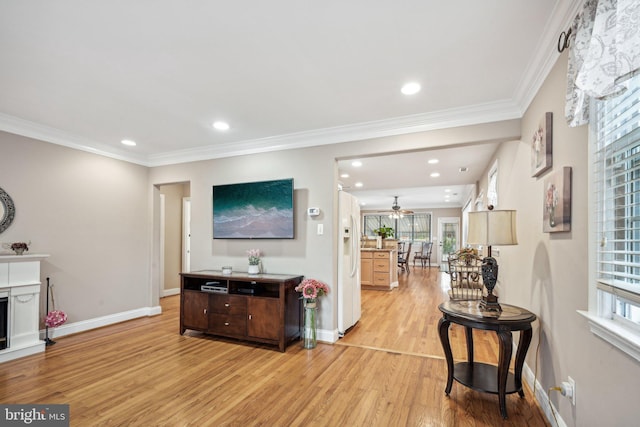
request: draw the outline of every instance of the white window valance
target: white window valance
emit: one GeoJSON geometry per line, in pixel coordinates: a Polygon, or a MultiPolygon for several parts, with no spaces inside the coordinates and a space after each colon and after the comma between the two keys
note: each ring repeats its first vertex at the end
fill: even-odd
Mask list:
{"type": "Polygon", "coordinates": [[[579,126],[589,122],[589,98],[601,99],[617,95],[625,91],[624,81],[639,72],[640,66],[640,2],[636,0],[587,0],[582,11],[578,14],[571,28],[572,39],[570,45],[568,68],[568,80],[565,116],[569,126],[579,126]]]}

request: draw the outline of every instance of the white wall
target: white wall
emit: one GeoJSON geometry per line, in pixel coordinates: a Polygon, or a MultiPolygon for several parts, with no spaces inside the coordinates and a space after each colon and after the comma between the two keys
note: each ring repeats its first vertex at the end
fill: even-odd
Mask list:
{"type": "MultiPolygon", "coordinates": [[[[147,186],[148,168],[27,138],[0,132],[0,185],[13,199],[16,209],[15,221],[0,236],[0,242],[32,241],[29,253],[46,253],[52,255],[42,262],[41,278],[49,276],[54,285],[57,308],[63,310],[69,315],[69,323],[156,305],[158,300],[152,301],[149,290],[150,226],[148,219],[147,186]]],[[[43,288],[42,297],[44,314],[44,300],[46,293],[43,288]]]]}
{"type": "Polygon", "coordinates": [[[517,210],[518,245],[499,247],[500,280],[497,289],[501,301],[525,307],[537,314],[540,319],[534,327],[534,336],[526,361],[533,373],[536,365],[536,348],[539,344],[537,380],[545,391],[571,376],[577,383],[577,404],[572,408],[570,401],[556,392],[551,392],[551,400],[568,426],[616,426],[637,425],[637,380],[640,376],[640,364],[591,333],[585,319],[575,311],[588,309],[588,252],[587,127],[569,128],[563,118],[567,59],[565,53],[560,58],[522,119],[522,140],[503,143],[496,154],[499,164],[499,208],[517,210]],[[550,171],[538,178],[532,178],[530,164],[531,138],[543,114],[548,111],[553,112],[553,172],[570,165],[573,173],[572,226],[571,232],[542,233],[544,181],[550,171]]]}

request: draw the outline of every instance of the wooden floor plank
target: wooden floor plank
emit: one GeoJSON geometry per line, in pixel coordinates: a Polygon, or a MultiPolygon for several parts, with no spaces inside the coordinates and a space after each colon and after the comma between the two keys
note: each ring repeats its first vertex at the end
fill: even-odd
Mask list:
{"type": "MultiPolygon", "coordinates": [[[[43,353],[4,363],[0,367],[0,403],[66,403],[70,405],[71,426],[361,426],[548,426],[528,389],[523,400],[514,394],[507,397],[509,420],[501,420],[496,396],[479,393],[455,384],[449,397],[445,396],[446,367],[436,327],[440,316],[436,306],[446,298],[447,280],[435,269],[419,268],[401,274],[399,288],[389,292],[363,291],[363,314],[359,323],[336,344],[320,344],[313,350],[302,349],[300,343],[293,343],[284,354],[265,346],[214,338],[193,332],[178,334],[179,297],[170,297],[162,299],[163,315],[139,319],[59,339],[43,353]]],[[[497,363],[495,334],[479,332],[476,336],[476,360],[497,363]]],[[[465,359],[464,329],[451,326],[451,340],[455,358],[465,359]]]]}

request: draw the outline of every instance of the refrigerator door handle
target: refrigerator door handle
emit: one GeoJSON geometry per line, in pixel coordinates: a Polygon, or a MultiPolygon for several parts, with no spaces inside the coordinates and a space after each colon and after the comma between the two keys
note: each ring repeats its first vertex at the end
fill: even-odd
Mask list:
{"type": "Polygon", "coordinates": [[[351,229],[353,230],[351,238],[351,245],[352,249],[351,264],[352,262],[351,268],[350,277],[354,277],[356,273],[357,269],[357,258],[358,260],[357,253],[358,247],[356,237],[357,237],[355,232],[357,224],[355,219],[353,215],[350,216],[351,222],[351,229]]]}

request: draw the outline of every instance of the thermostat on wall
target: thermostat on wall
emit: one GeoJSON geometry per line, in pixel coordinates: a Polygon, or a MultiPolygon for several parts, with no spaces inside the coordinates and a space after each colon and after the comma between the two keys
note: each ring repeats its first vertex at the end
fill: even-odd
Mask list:
{"type": "Polygon", "coordinates": [[[308,208],[308,215],[311,217],[319,216],[320,214],[320,209],[315,207],[310,207],[312,208],[308,208]]]}

